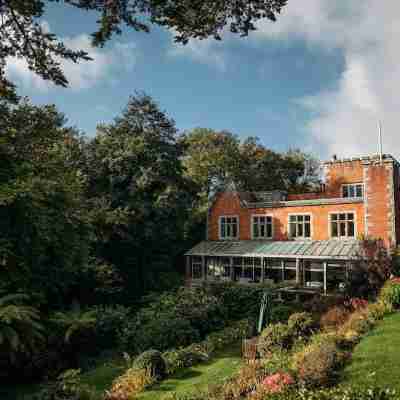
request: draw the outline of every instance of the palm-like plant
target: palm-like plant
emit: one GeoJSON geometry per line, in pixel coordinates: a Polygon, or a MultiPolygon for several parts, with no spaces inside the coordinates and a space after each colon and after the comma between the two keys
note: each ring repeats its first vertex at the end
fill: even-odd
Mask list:
{"type": "Polygon", "coordinates": [[[29,300],[29,296],[22,294],[11,294],[0,297],[0,348],[4,349],[11,361],[15,361],[15,354],[18,352],[28,352],[34,349],[35,344],[44,340],[44,328],[40,322],[40,315],[38,310],[33,307],[22,304],[29,300]]]}
{"type": "Polygon", "coordinates": [[[96,320],[95,310],[83,311],[79,309],[69,311],[65,312],[56,312],[53,317],[52,320],[65,328],[64,340],[67,344],[71,342],[72,338],[83,334],[83,335],[90,331],[95,327],[96,320]]]}

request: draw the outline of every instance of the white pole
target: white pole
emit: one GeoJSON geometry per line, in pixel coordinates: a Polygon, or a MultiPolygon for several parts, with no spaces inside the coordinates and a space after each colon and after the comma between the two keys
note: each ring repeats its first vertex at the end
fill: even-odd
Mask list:
{"type": "Polygon", "coordinates": [[[382,121],[378,120],[378,124],[379,138],[379,153],[380,163],[382,164],[383,155],[382,152],[382,131],[381,122],[382,121]]]}

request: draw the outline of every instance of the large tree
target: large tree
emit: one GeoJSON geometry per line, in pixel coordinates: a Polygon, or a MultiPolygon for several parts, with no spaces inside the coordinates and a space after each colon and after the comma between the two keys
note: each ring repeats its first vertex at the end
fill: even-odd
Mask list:
{"type": "Polygon", "coordinates": [[[77,166],[76,155],[80,148],[79,139],[74,131],[64,126],[65,118],[52,106],[34,106],[27,102],[23,102],[15,106],[0,101],[0,289],[4,289],[7,293],[24,292],[35,296],[36,304],[47,304],[52,307],[63,305],[73,286],[79,282],[78,276],[87,263],[89,226],[85,211],[83,194],[84,182],[77,166]]]}
{"type": "Polygon", "coordinates": [[[157,104],[148,96],[139,94],[132,97],[122,115],[109,125],[100,126],[96,137],[88,147],[87,154],[87,174],[89,182],[88,194],[91,204],[96,237],[94,252],[97,257],[116,267],[126,283],[125,299],[140,297],[145,291],[157,289],[164,285],[163,278],[172,283],[177,259],[184,249],[185,225],[193,195],[188,183],[184,177],[181,160],[182,150],[177,140],[177,133],[174,121],[159,109],[157,104]]]}
{"type": "Polygon", "coordinates": [[[0,0],[0,95],[11,95],[14,91],[13,85],[5,76],[5,66],[8,57],[20,57],[26,60],[30,69],[45,79],[51,80],[58,85],[67,86],[67,81],[60,67],[60,58],[68,59],[75,62],[88,59],[87,53],[80,51],[73,51],[65,47],[54,34],[47,32],[41,23],[41,19],[45,16],[46,7],[51,3],[62,3],[82,10],[95,12],[99,15],[97,31],[92,34],[94,46],[102,46],[115,34],[120,34],[124,25],[139,31],[148,32],[153,23],[173,30],[176,42],[187,43],[190,38],[204,39],[210,37],[221,40],[221,33],[225,27],[229,26],[230,31],[244,36],[256,28],[256,22],[262,19],[276,20],[276,16],[286,4],[288,0],[173,0],[45,0],[0,0]]]}

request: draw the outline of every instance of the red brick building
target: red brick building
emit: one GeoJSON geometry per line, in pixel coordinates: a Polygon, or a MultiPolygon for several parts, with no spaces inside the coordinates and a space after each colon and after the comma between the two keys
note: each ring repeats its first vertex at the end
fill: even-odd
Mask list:
{"type": "Polygon", "coordinates": [[[217,280],[231,280],[247,283],[277,282],[282,280],[295,282],[297,286],[327,290],[342,287],[351,272],[352,262],[359,252],[358,239],[365,237],[382,239],[388,248],[395,247],[400,238],[399,164],[391,155],[385,155],[381,158],[377,156],[329,161],[325,163],[325,184],[323,190],[313,193],[291,195],[281,191],[249,192],[240,192],[231,187],[216,194],[210,203],[207,225],[207,238],[187,253],[186,275],[190,281],[217,280]]]}

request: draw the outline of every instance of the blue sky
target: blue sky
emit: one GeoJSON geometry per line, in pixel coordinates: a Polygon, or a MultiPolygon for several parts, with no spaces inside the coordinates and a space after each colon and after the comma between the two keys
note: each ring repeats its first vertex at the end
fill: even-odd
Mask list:
{"type": "Polygon", "coordinates": [[[41,81],[28,72],[20,60],[10,64],[8,73],[18,83],[20,94],[27,95],[36,103],[54,103],[67,117],[70,124],[93,136],[98,123],[109,122],[120,113],[135,90],[149,93],[175,121],[178,129],[183,130],[199,126],[220,130],[225,129],[244,137],[257,135],[266,146],[278,150],[299,147],[325,159],[334,152],[341,156],[356,155],[375,152],[376,118],[382,118],[384,123],[386,151],[396,154],[395,146],[400,143],[395,132],[390,129],[396,125],[397,103],[392,94],[393,83],[382,88],[381,75],[389,73],[394,82],[399,76],[394,44],[392,50],[390,38],[393,30],[383,31],[376,19],[383,19],[387,27],[395,27],[396,14],[400,10],[394,1],[388,0],[389,7],[382,12],[378,0],[366,0],[363,6],[350,5],[338,6],[327,0],[291,0],[276,24],[263,21],[258,32],[247,38],[226,35],[223,41],[193,41],[187,46],[173,44],[171,32],[154,27],[150,35],[125,29],[122,36],[117,36],[102,49],[90,49],[88,35],[95,30],[95,16],[70,7],[52,6],[44,17],[51,31],[63,37],[68,45],[89,50],[95,61],[77,66],[65,65],[66,74],[72,85],[67,89],[57,88],[41,81]],[[380,67],[376,61],[385,58],[380,67]]]}

